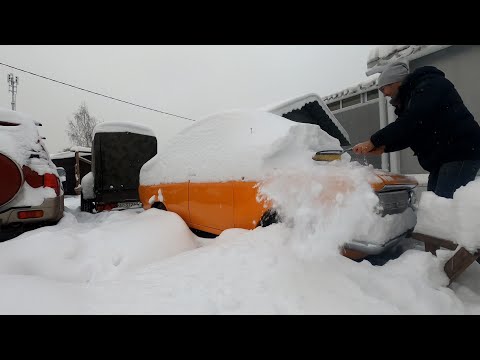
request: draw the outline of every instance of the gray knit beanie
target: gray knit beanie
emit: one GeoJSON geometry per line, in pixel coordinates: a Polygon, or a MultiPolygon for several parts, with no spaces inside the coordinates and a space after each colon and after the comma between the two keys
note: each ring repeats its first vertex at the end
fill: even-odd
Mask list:
{"type": "Polygon", "coordinates": [[[395,62],[385,67],[378,79],[378,87],[380,88],[387,85],[397,82],[402,82],[409,73],[408,67],[405,63],[401,62],[395,62]]]}

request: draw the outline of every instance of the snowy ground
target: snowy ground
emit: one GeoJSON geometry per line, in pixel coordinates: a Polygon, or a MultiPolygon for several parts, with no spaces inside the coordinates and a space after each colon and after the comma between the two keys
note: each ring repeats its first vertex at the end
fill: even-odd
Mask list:
{"type": "Polygon", "coordinates": [[[414,249],[406,251],[402,256],[381,266],[373,266],[368,261],[356,262],[329,251],[312,257],[303,256],[292,243],[295,230],[281,223],[251,231],[237,229],[228,230],[216,239],[204,239],[196,237],[177,214],[153,209],[146,211],[134,209],[117,212],[107,212],[94,215],[79,212],[79,197],[67,197],[65,216],[58,225],[37,229],[0,244],[0,313],[5,314],[363,314],[480,314],[480,264],[474,263],[450,288],[442,268],[448,251],[438,251],[438,258],[428,253],[414,249]]]}

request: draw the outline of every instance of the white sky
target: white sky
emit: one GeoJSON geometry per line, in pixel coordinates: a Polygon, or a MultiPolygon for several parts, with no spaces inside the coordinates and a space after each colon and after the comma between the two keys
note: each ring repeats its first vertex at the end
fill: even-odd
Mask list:
{"type": "MultiPolygon", "coordinates": [[[[217,45],[122,46],[84,45],[10,45],[0,47],[0,62],[80,87],[141,105],[195,119],[199,119],[212,113],[234,109],[256,108],[311,92],[324,96],[366,80],[366,63],[369,51],[377,45],[314,45],[310,46],[278,45],[273,46],[217,45]]],[[[4,85],[0,89],[0,107],[11,108],[11,97],[6,79],[9,72],[19,77],[20,82],[17,94],[17,110],[31,114],[43,122],[42,135],[47,137],[46,146],[51,153],[60,151],[69,144],[65,131],[67,122],[83,101],[87,103],[90,114],[103,121],[125,121],[138,123],[153,128],[160,144],[192,122],[107,99],[0,65],[0,79],[4,85]]]]}

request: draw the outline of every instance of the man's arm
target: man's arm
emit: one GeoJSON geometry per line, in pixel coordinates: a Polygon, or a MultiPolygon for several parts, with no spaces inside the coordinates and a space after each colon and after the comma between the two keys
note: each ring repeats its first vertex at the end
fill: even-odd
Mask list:
{"type": "Polygon", "coordinates": [[[413,92],[410,103],[407,109],[400,115],[396,121],[381,129],[371,136],[370,141],[377,148],[385,145],[385,152],[399,151],[409,147],[413,140],[418,134],[419,129],[430,126],[435,119],[447,89],[444,77],[437,79],[431,79],[419,84],[413,92]]]}

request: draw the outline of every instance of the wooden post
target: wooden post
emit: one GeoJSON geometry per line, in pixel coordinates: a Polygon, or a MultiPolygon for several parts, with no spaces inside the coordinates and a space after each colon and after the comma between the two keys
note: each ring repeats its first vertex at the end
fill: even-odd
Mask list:
{"type": "Polygon", "coordinates": [[[436,245],[431,243],[425,242],[425,251],[431,252],[432,254],[436,256],[436,251],[440,249],[440,246],[436,245]]]}
{"type": "Polygon", "coordinates": [[[480,252],[477,251],[475,254],[472,254],[462,247],[448,260],[444,267],[444,270],[450,280],[450,284],[454,280],[474,262],[475,262],[480,255],[480,252]]]}
{"type": "Polygon", "coordinates": [[[438,238],[428,235],[414,232],[413,234],[412,232],[412,238],[416,239],[425,243],[425,251],[429,251],[431,252],[430,248],[431,249],[435,247],[435,250],[437,250],[441,247],[451,250],[455,250],[456,249],[458,245],[449,240],[442,239],[438,238]],[[427,244],[429,245],[429,249],[427,250],[427,244]]]}
{"type": "Polygon", "coordinates": [[[75,182],[76,186],[75,186],[77,189],[80,184],[80,175],[79,158],[79,153],[77,150],[75,153],[75,182]]]}

